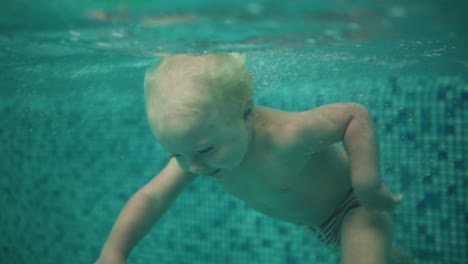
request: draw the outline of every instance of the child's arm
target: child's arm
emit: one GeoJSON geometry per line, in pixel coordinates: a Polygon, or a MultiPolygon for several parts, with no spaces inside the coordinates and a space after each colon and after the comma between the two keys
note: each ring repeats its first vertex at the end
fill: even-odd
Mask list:
{"type": "Polygon", "coordinates": [[[107,260],[122,263],[124,263],[132,248],[141,240],[154,224],[162,215],[186,185],[194,180],[196,175],[185,172],[180,168],[176,161],[172,158],[164,169],[154,178],[147,184],[133,195],[120,214],[101,252],[101,255],[97,263],[101,264],[108,263],[107,260]]]}
{"type": "Polygon", "coordinates": [[[327,105],[305,112],[305,133],[304,137],[309,139],[309,147],[315,152],[328,145],[342,140],[345,146],[349,159],[351,171],[351,183],[360,202],[366,207],[370,209],[383,210],[391,210],[402,201],[402,195],[395,195],[386,187],[381,178],[379,155],[379,150],[377,136],[371,116],[367,109],[358,104],[350,103],[340,103],[327,105]]]}

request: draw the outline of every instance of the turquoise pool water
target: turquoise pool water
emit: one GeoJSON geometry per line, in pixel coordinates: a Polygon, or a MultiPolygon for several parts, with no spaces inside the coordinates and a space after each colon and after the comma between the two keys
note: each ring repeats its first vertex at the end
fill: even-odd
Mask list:
{"type": "MultiPolygon", "coordinates": [[[[344,1],[237,1],[231,4],[213,0],[195,1],[111,1],[39,1],[23,0],[3,3],[0,12],[0,189],[0,204],[3,208],[0,218],[0,263],[94,263],[117,215],[130,196],[160,170],[168,160],[150,133],[144,112],[142,83],[144,70],[156,61],[161,53],[187,52],[198,53],[232,51],[245,52],[256,81],[256,103],[286,110],[301,110],[332,102],[353,101],[366,105],[373,113],[380,134],[383,176],[391,189],[405,194],[405,201],[397,210],[396,242],[415,258],[415,263],[467,263],[468,181],[465,162],[467,145],[468,49],[465,24],[468,7],[465,1],[344,1]]],[[[164,217],[134,250],[128,263],[337,263],[338,259],[305,230],[289,224],[276,221],[253,211],[223,191],[209,179],[199,178],[180,197],[164,217]]]]}

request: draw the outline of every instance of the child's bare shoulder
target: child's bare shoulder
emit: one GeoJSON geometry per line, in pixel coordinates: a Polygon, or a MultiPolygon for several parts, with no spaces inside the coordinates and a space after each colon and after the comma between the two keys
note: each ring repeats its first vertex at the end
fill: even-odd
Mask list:
{"type": "Polygon", "coordinates": [[[363,107],[359,105],[351,103],[336,103],[322,106],[304,111],[296,112],[290,112],[267,108],[258,108],[264,118],[263,122],[268,125],[262,127],[267,127],[269,136],[271,135],[272,143],[280,149],[288,153],[300,150],[310,153],[315,153],[327,146],[342,140],[347,125],[354,114],[363,112],[363,107]]]}
{"type": "Polygon", "coordinates": [[[301,142],[300,138],[301,132],[301,112],[290,112],[264,107],[259,107],[258,112],[259,113],[258,118],[259,125],[257,127],[262,130],[261,135],[265,135],[272,147],[277,150],[283,152],[293,151],[301,142]]]}

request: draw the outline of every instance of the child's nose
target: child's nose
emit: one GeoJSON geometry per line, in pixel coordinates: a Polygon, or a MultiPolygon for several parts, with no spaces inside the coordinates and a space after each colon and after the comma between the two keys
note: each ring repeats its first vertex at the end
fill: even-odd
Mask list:
{"type": "Polygon", "coordinates": [[[206,172],[206,166],[202,164],[199,160],[196,159],[192,159],[190,163],[190,171],[195,174],[201,174],[206,172]]]}
{"type": "Polygon", "coordinates": [[[190,171],[195,174],[202,174],[206,173],[206,170],[204,166],[201,166],[192,164],[190,168],[190,171]]]}

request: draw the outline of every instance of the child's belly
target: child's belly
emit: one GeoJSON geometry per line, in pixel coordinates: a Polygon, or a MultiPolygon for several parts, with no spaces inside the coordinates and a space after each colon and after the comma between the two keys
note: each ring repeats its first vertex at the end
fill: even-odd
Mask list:
{"type": "Polygon", "coordinates": [[[294,158],[294,162],[270,161],[272,165],[260,174],[243,176],[239,185],[229,186],[225,185],[226,190],[239,198],[258,211],[277,219],[298,224],[311,226],[320,224],[326,220],[339,205],[351,187],[349,173],[349,167],[346,155],[339,147],[333,146],[321,152],[303,159],[299,157],[294,158]]]}

